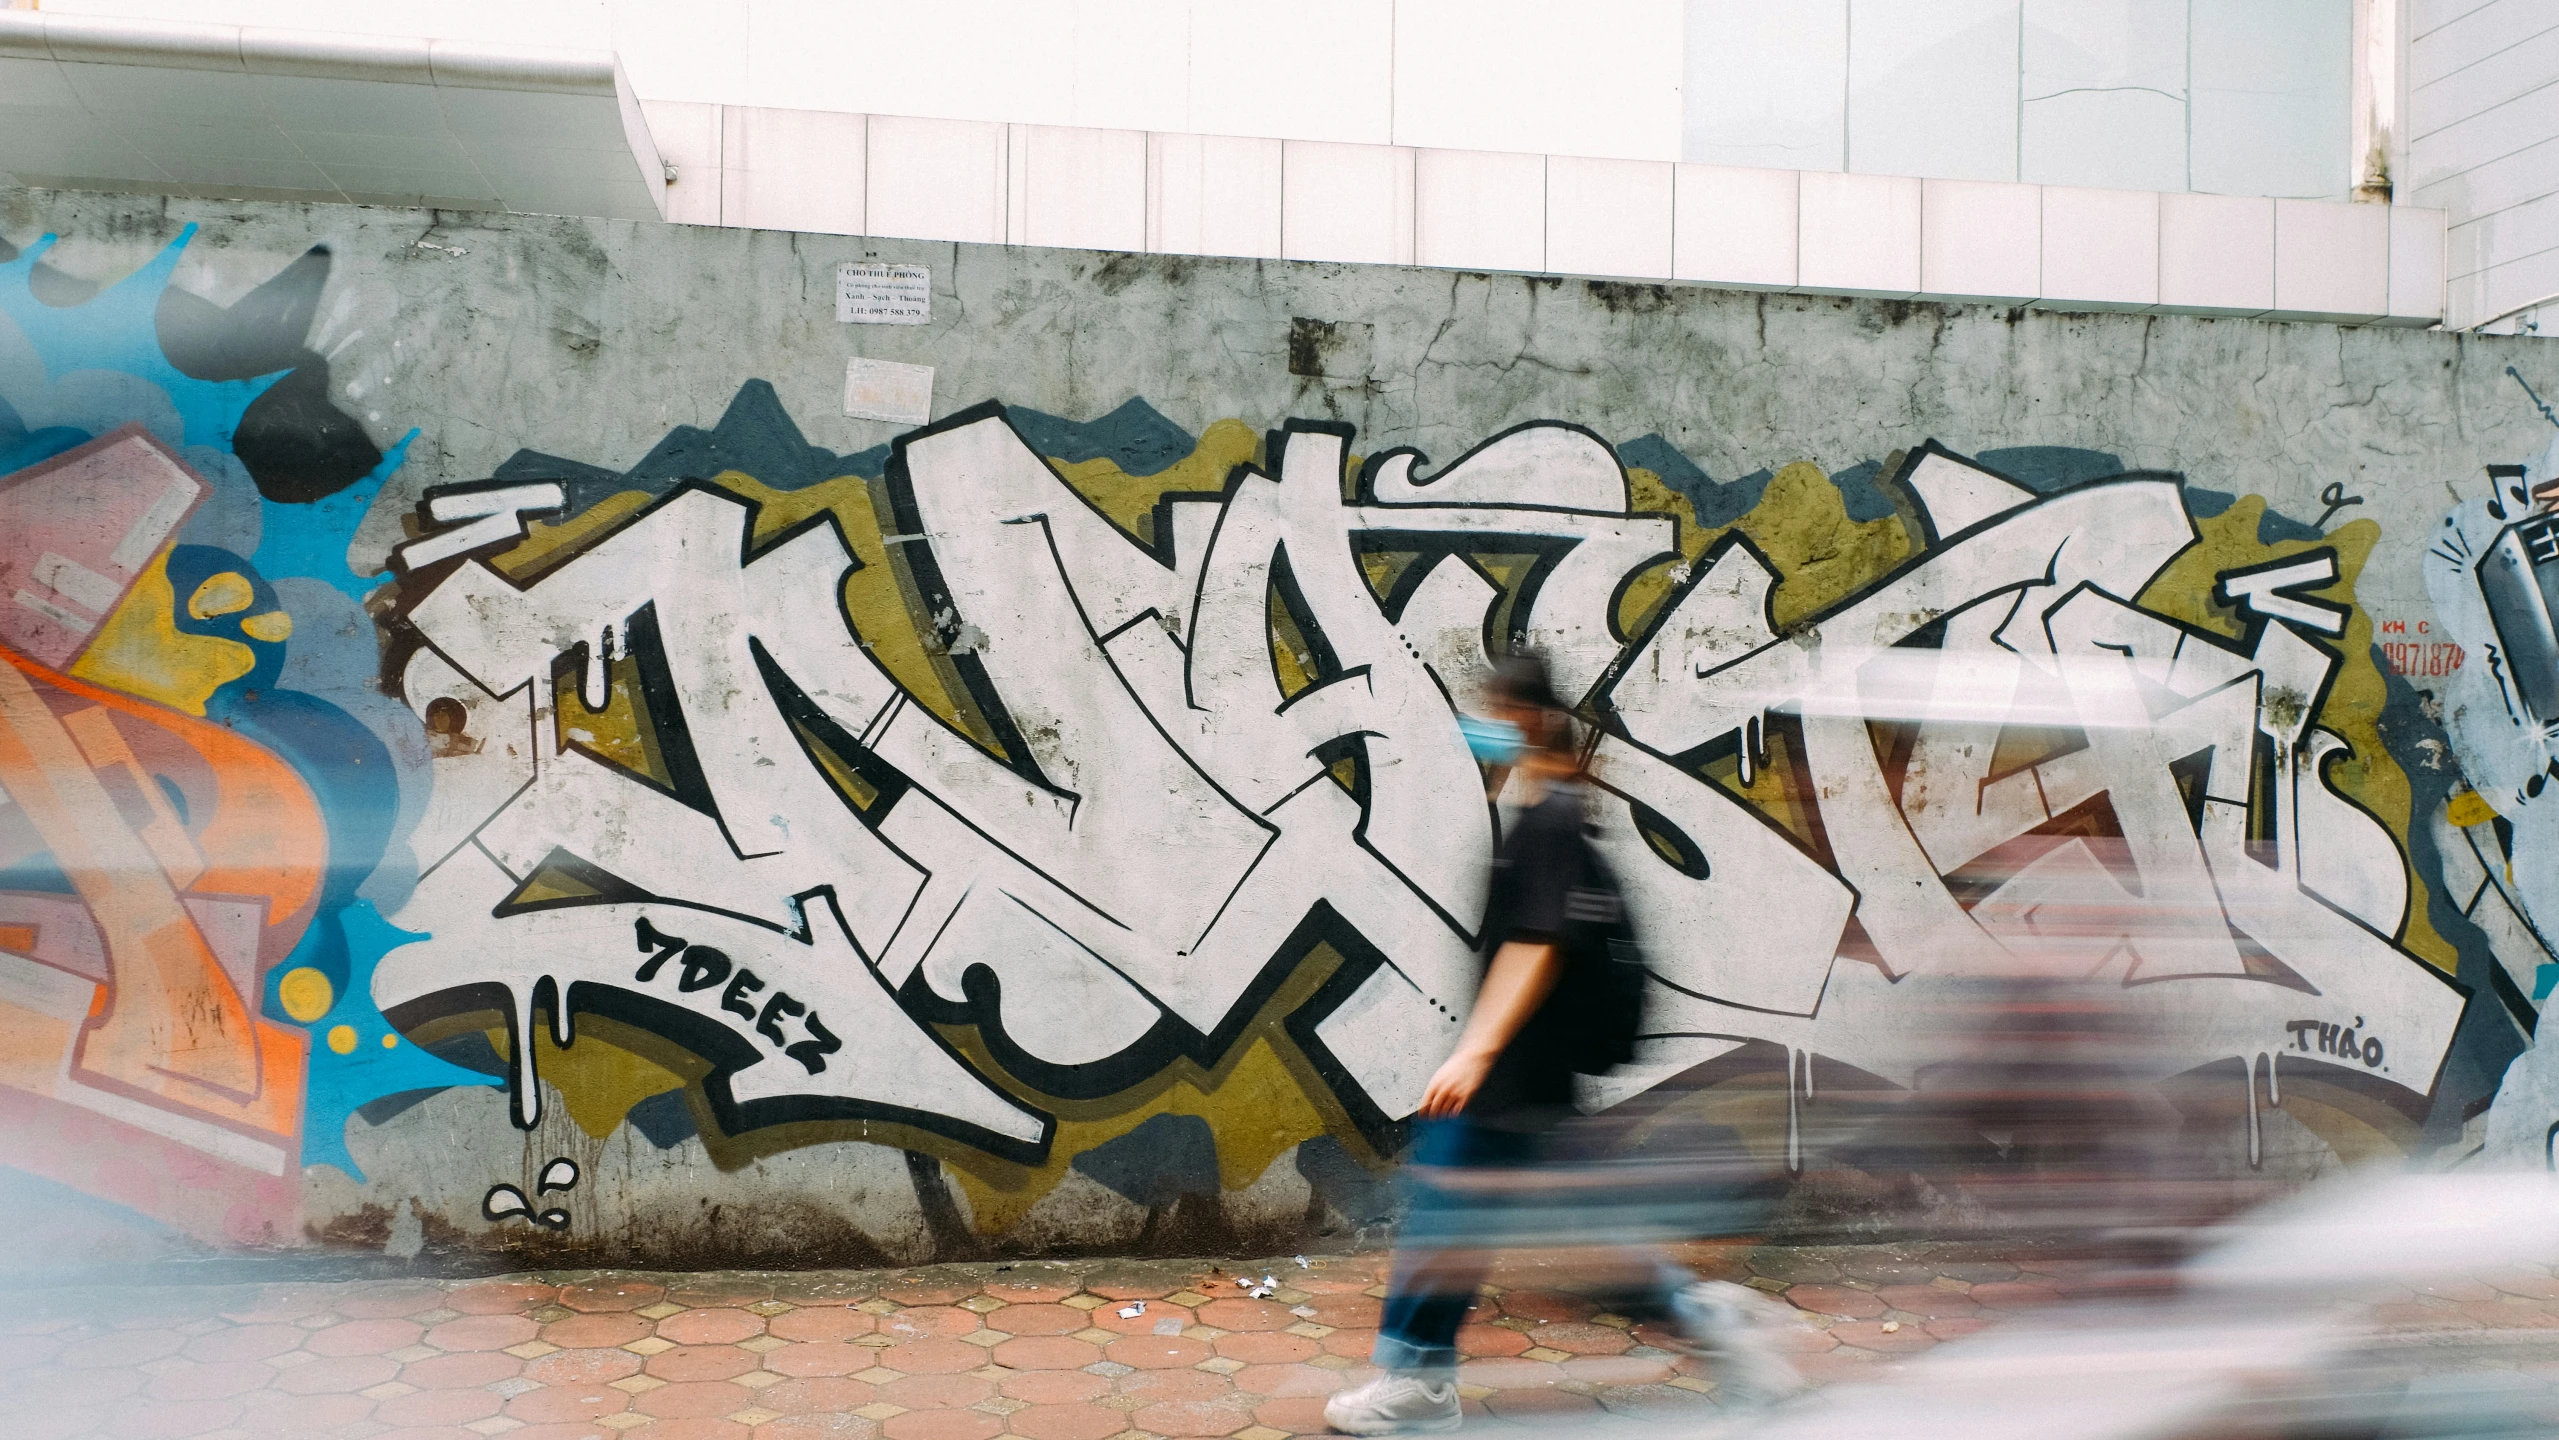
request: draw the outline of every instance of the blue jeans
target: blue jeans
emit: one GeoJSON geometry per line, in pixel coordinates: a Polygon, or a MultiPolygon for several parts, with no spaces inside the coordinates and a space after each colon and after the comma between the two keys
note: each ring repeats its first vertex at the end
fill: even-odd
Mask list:
{"type": "Polygon", "coordinates": [[[1418,1121],[1415,1148],[1403,1179],[1409,1207],[1394,1257],[1373,1363],[1386,1370],[1453,1372],[1457,1366],[1456,1334],[1484,1279],[1491,1251],[1503,1241],[1506,1188],[1497,1183],[1454,1189],[1449,1182],[1492,1178],[1482,1173],[1531,1165],[1540,1157],[1540,1135],[1487,1128],[1461,1117],[1418,1121]]]}

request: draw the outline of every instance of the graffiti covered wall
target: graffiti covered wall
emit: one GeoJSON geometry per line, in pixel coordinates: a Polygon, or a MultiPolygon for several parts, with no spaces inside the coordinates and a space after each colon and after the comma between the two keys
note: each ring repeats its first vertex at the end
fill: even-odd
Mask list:
{"type": "Polygon", "coordinates": [[[2554,559],[2550,428],[2504,367],[2543,385],[2533,343],[2229,321],[1969,310],[1506,277],[1126,257],[317,207],[209,206],[10,192],[0,212],[0,1066],[12,1198],[74,1243],[145,1254],[198,1245],[493,1246],[652,1261],[866,1260],[1050,1249],[1269,1247],[1376,1224],[1402,1121],[1466,1013],[1485,868],[1502,819],[1455,725],[1497,647],[1537,644],[1597,725],[1603,840],[1637,905],[1660,979],[1642,1057],[1591,1099],[1672,1096],[1799,1166],[1822,1072],[1909,1080],[1914,978],[1999,974],[2057,948],[2122,990],[2165,1039],[2192,1130],[2239,1168],[2292,1176],[2375,1154],[2545,1164],[2559,1087],[2528,1048],[2550,985],[2554,559]],[[853,260],[925,267],[924,324],[839,322],[834,271],[853,260]],[[848,360],[933,365],[929,424],[858,420],[848,360]],[[2054,932],[2052,916],[2138,904],[2149,922],[2054,932]]]}

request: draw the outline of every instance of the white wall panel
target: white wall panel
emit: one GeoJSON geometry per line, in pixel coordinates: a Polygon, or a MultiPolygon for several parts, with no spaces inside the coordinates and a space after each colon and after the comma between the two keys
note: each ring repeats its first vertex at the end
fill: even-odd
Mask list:
{"type": "Polygon", "coordinates": [[[2478,38],[2502,42],[2493,49],[2422,83],[2411,83],[2408,124],[2411,135],[2424,136],[2542,88],[2559,69],[2559,8],[2499,4],[2464,20],[2459,28],[2478,31],[2478,38]]]}
{"type": "Polygon", "coordinates": [[[716,225],[722,222],[723,151],[721,135],[721,107],[715,104],[671,101],[643,101],[643,113],[662,161],[676,170],[676,182],[667,187],[667,220],[678,223],[716,225]]]}
{"type": "Polygon", "coordinates": [[[2038,186],[1996,182],[1927,180],[1923,187],[1920,292],[1929,296],[2018,303],[2041,295],[2041,193],[2038,186]]]}
{"type": "Polygon", "coordinates": [[[2187,188],[2187,108],[2182,99],[2142,89],[2075,91],[2026,101],[2022,112],[2019,157],[2021,179],[2039,183],[2055,183],[2097,188],[2180,190],[2187,188]]]}
{"type": "Polygon", "coordinates": [[[1843,168],[1849,0],[1795,0],[1781,7],[1761,0],[1688,0],[1686,9],[1682,160],[1723,166],[1834,170],[1843,168]]]}
{"type": "Polygon", "coordinates": [[[1066,124],[1074,121],[1072,56],[1077,7],[1040,0],[936,0],[922,4],[899,0],[751,0],[747,23],[747,84],[757,104],[916,116],[1066,124]]]}
{"type": "Polygon", "coordinates": [[[1396,0],[1393,54],[1394,142],[1419,148],[1536,152],[1639,159],[1676,159],[1681,124],[1682,0],[1578,0],[1566,14],[1549,0],[1396,0]]]}
{"type": "Polygon", "coordinates": [[[1141,131],[1190,129],[1188,84],[1174,82],[1188,79],[1193,58],[1191,28],[1192,0],[1113,0],[1062,7],[1073,10],[1073,40],[1070,52],[1070,123],[1077,126],[1141,131]]]}
{"type": "Polygon", "coordinates": [[[2169,190],[2186,188],[2186,0],[2024,0],[2022,15],[2022,98],[2019,140],[2019,179],[2036,182],[2123,189],[2169,190]]]}
{"type": "Polygon", "coordinates": [[[2480,324],[2559,296],[2559,248],[2552,248],[2466,275],[2454,275],[2448,286],[2446,325],[2452,326],[2456,316],[2470,317],[2465,324],[2480,324]]]}
{"type": "Polygon", "coordinates": [[[1281,254],[1284,142],[1278,140],[1169,134],[1148,135],[1148,248],[1157,252],[1278,258],[1281,254]]]}
{"type": "Polygon", "coordinates": [[[2422,36],[2492,4],[2496,0],[2406,0],[2409,12],[2409,24],[2412,35],[2422,36]]]}
{"type": "MultiPolygon", "coordinates": [[[[2416,3],[2409,55],[2409,142],[2399,198],[2448,211],[2441,261],[2449,277],[2443,323],[2456,329],[2480,325],[2545,301],[2558,286],[2545,286],[2546,256],[2559,247],[2559,13],[2543,0],[2497,0],[2452,5],[2416,3]]],[[[2394,313],[2409,304],[2403,288],[2415,284],[2394,265],[2392,296],[2394,313]]]]}
{"type": "Polygon", "coordinates": [[[2466,217],[2487,213],[2469,202],[2468,175],[2559,135],[2559,72],[2554,72],[2554,84],[2417,139],[2408,146],[2408,166],[2417,198],[2428,205],[2449,205],[2466,217]]]}
{"type": "Polygon", "coordinates": [[[1803,288],[1907,298],[1920,290],[1923,182],[1914,178],[1808,172],[1800,176],[1798,284],[1803,288]]]}
{"type": "Polygon", "coordinates": [[[2160,303],[2164,306],[2221,313],[2260,315],[2274,305],[2274,201],[2265,198],[2192,194],[2168,194],[2160,196],[2160,303]]]}
{"type": "Polygon", "coordinates": [[[1849,36],[1847,166],[1860,172],[1980,180],[2016,180],[2020,73],[2020,0],[1852,0],[1849,36]]]}
{"type": "Polygon", "coordinates": [[[1546,268],[1557,273],[1662,278],[1673,274],[1674,166],[1668,163],[1554,156],[1546,161],[1546,268]]]}
{"type": "Polygon", "coordinates": [[[1076,127],[1012,126],[1012,169],[1006,233],[1013,243],[1080,248],[1135,251],[1145,248],[1147,208],[1147,146],[1144,132],[1076,127]]]}
{"type": "Polygon", "coordinates": [[[1682,164],[1674,172],[1673,278],[1749,288],[1790,289],[1798,282],[1799,217],[1801,173],[1795,170],[1682,164]]]}
{"type": "Polygon", "coordinates": [[[2150,191],[2047,186],[2042,189],[2042,258],[2040,295],[2062,308],[2146,309],[2159,301],[2160,215],[2162,196],[2150,191]]]}
{"type": "MultiPolygon", "coordinates": [[[[2559,132],[2559,83],[2545,87],[2411,140],[2411,180],[2421,196],[2479,166],[2532,147],[2559,132]]],[[[2559,70],[2554,70],[2552,79],[2559,82],[2559,70]]]]}
{"type": "Polygon", "coordinates": [[[1007,186],[1007,129],[1000,124],[887,116],[873,116],[868,128],[867,216],[870,233],[899,237],[997,243],[1004,242],[1007,186]]]}
{"type": "MultiPolygon", "coordinates": [[[[2559,244],[2559,194],[2466,220],[2455,219],[2448,230],[2448,273],[2455,278],[2490,270],[2536,255],[2559,244]]],[[[2519,297],[2514,303],[2521,304],[2538,297],[2519,297]]]]}
{"type": "Polygon", "coordinates": [[[2343,319],[2379,316],[2388,310],[2389,215],[2381,205],[2277,199],[2275,205],[2275,311],[2281,315],[2306,318],[2343,319]]]}
{"type": "Polygon", "coordinates": [[[2411,87],[2422,86],[2491,57],[2558,22],[2559,18],[2535,0],[2475,0],[2456,17],[2434,25],[2413,28],[2408,47],[2408,79],[2411,87]]]}
{"type": "Polygon", "coordinates": [[[2189,182],[2197,190],[2220,194],[2343,199],[2350,184],[2350,99],[2354,18],[2349,0],[2191,0],[2189,182]]]}
{"type": "Polygon", "coordinates": [[[1282,251],[1284,258],[1390,264],[1413,264],[1415,223],[1415,159],[1410,148],[1291,141],[1286,144],[1283,162],[1282,251]]]}
{"type": "Polygon", "coordinates": [[[2445,212],[2409,206],[2388,206],[2390,219],[2388,315],[2395,321],[2430,323],[2443,317],[2446,290],[2445,247],[2446,241],[2445,212]]]}
{"type": "Polygon", "coordinates": [[[843,234],[866,233],[869,117],[825,112],[730,106],[723,113],[724,197],[722,216],[725,224],[843,234]]]}
{"type": "MultiPolygon", "coordinates": [[[[651,99],[747,103],[748,47],[750,0],[610,0],[609,43],[618,53],[636,91],[651,99]]],[[[364,7],[341,4],[336,9],[353,14],[364,7]]],[[[389,8],[413,14],[406,6],[389,8]]]]}
{"type": "Polygon", "coordinates": [[[1187,73],[1189,128],[1200,133],[1383,144],[1391,141],[1393,126],[1393,0],[1194,0],[1191,24],[1191,58],[1187,73]]]}
{"type": "Polygon", "coordinates": [[[1534,154],[1422,149],[1414,152],[1414,260],[1418,264],[1471,269],[1541,271],[1545,269],[1546,157],[1534,154]]]}
{"type": "Polygon", "coordinates": [[[2423,187],[2412,187],[2407,198],[2425,204],[2457,202],[2466,216],[2483,216],[2539,199],[2559,189],[2559,133],[2552,138],[2481,163],[2423,187]]]}

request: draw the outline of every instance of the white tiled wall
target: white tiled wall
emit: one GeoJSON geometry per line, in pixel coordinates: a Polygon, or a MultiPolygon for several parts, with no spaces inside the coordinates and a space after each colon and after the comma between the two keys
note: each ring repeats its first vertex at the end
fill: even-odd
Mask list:
{"type": "Polygon", "coordinates": [[[1285,141],[1172,134],[1148,135],[1147,220],[1146,249],[1157,252],[1278,258],[1281,254],[1285,141]]]}
{"type": "Polygon", "coordinates": [[[1792,289],[1799,279],[1801,172],[1796,170],[1685,164],[1675,167],[1672,278],[1766,289],[1792,289]]]}
{"type": "Polygon", "coordinates": [[[721,131],[724,162],[722,213],[770,217],[772,227],[854,235],[866,232],[869,176],[867,154],[871,125],[894,123],[859,115],[722,106],[721,131]]]}
{"type": "Polygon", "coordinates": [[[2309,201],[2275,200],[2275,309],[2278,314],[2318,319],[2372,315],[2387,312],[2389,295],[2389,210],[2380,205],[2335,205],[2309,201]]]}
{"type": "Polygon", "coordinates": [[[1491,152],[831,114],[652,101],[647,114],[677,175],[669,210],[677,221],[992,242],[1690,281],[1740,287],[2055,306],[2428,324],[2438,316],[2446,261],[2443,212],[2408,207],[1491,152]]]}
{"type": "MultiPolygon", "coordinates": [[[[1007,239],[1009,132],[1003,124],[875,115],[869,124],[867,212],[872,233],[930,239],[999,243],[1007,239]]],[[[761,223],[752,211],[724,215],[725,223],[752,225],[761,223]]]]}
{"type": "Polygon", "coordinates": [[[2052,302],[2101,309],[2147,309],[2159,302],[2161,194],[2156,191],[2042,186],[2040,293],[2052,302]]]}
{"type": "Polygon", "coordinates": [[[2212,313],[2259,314],[2274,308],[2275,202],[2263,198],[2171,193],[2160,196],[2159,292],[2161,305],[2212,313]]]}
{"type": "Polygon", "coordinates": [[[1535,154],[1425,149],[1414,153],[1414,261],[1419,264],[1464,269],[1543,271],[1546,267],[1546,156],[1535,154]]]}
{"type": "Polygon", "coordinates": [[[1802,288],[1901,298],[1915,294],[1920,287],[1923,183],[1919,179],[1806,171],[1799,180],[1797,279],[1802,288]]]}
{"type": "Polygon", "coordinates": [[[1546,159],[1545,264],[1554,271],[1587,275],[1661,278],[1673,272],[1675,165],[1668,163],[1553,156],[1546,159]]]}
{"type": "Polygon", "coordinates": [[[2189,0],[2024,0],[2022,8],[2018,179],[2031,182],[2150,191],[2187,189],[2187,29],[2189,0]]]}
{"type": "MultiPolygon", "coordinates": [[[[42,0],[53,11],[618,49],[639,93],[654,100],[1123,130],[1765,166],[2118,187],[2343,196],[2347,141],[2346,102],[2355,0],[1572,0],[678,0],[438,0],[430,6],[342,0],[42,0]]],[[[2416,31],[2457,21],[2470,1],[2410,0],[2416,31]]],[[[2549,0],[2499,0],[2514,12],[2546,11],[2549,0]]]]}
{"type": "Polygon", "coordinates": [[[1136,251],[1146,246],[1148,151],[1146,134],[1140,131],[1016,125],[1011,128],[1006,235],[1012,243],[1078,248],[1136,251]]]}
{"type": "Polygon", "coordinates": [[[2559,13],[2545,0],[2410,0],[2406,174],[2400,177],[2403,198],[2449,210],[2447,325],[2477,326],[2559,299],[2559,13]]]}
{"type": "Polygon", "coordinates": [[[1973,298],[2019,302],[2042,296],[2042,188],[2003,182],[1931,180],[1924,182],[1921,245],[1921,294],[1934,298],[1973,298]]]}
{"type": "MultiPolygon", "coordinates": [[[[44,0],[47,10],[617,49],[677,175],[664,198],[677,221],[954,239],[1695,279],[1723,284],[2264,313],[2433,317],[2429,285],[2449,286],[2453,324],[2470,324],[2559,296],[2559,0],[1578,0],[934,0],[442,0],[426,8],[325,0],[44,0]],[[2275,205],[2258,197],[2343,197],[2358,5],[2389,5],[2408,44],[2399,200],[2429,208],[2358,217],[2275,205]]],[[[242,175],[296,157],[234,156],[242,175]]]]}
{"type": "Polygon", "coordinates": [[[1282,163],[1281,249],[1283,258],[1388,264],[1414,264],[1416,157],[1408,148],[1292,141],[1285,144],[1282,163]]]}

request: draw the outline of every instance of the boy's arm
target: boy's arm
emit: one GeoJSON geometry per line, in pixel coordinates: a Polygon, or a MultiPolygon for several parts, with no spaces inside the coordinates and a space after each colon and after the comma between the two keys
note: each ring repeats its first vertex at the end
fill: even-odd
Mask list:
{"type": "Polygon", "coordinates": [[[1468,1022],[1455,1049],[1431,1078],[1418,1113],[1425,1118],[1441,1118],[1459,1113],[1479,1090],[1495,1061],[1550,992],[1561,969],[1558,946],[1551,942],[1508,941],[1497,951],[1468,1022]]]}

